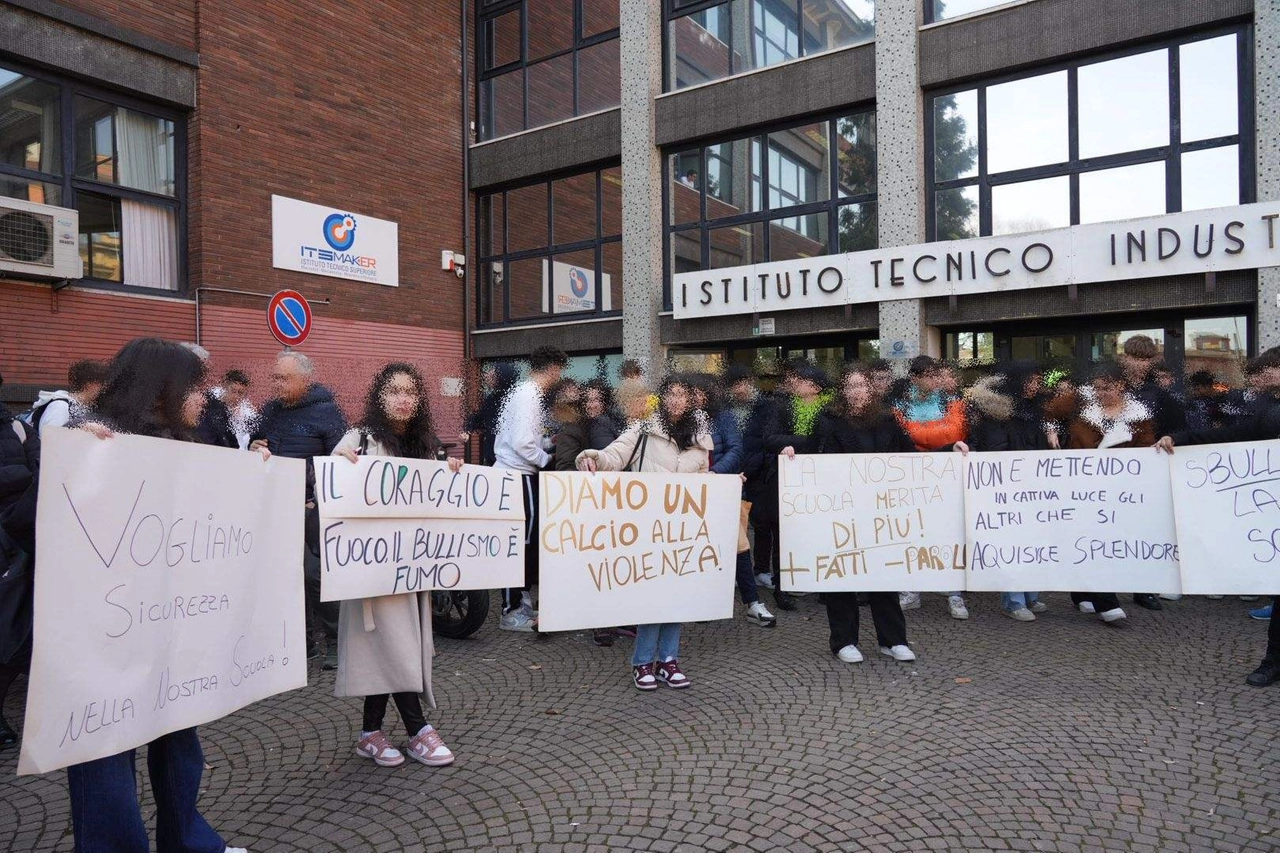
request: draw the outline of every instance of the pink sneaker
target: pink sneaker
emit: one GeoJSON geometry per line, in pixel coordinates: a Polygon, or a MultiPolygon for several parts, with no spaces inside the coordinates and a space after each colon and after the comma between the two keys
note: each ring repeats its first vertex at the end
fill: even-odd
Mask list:
{"type": "Polygon", "coordinates": [[[390,743],[383,732],[379,730],[363,736],[358,743],[355,751],[358,756],[372,759],[379,767],[396,767],[402,765],[405,760],[405,756],[390,743]]]}
{"type": "Polygon", "coordinates": [[[424,765],[436,767],[446,766],[454,763],[456,757],[443,742],[439,734],[431,725],[427,725],[414,737],[409,742],[408,752],[410,756],[424,765]]]}
{"type": "Polygon", "coordinates": [[[679,689],[691,686],[691,682],[679,667],[677,660],[657,663],[657,678],[669,687],[679,689]]]}
{"type": "Polygon", "coordinates": [[[654,675],[654,667],[652,663],[648,664],[633,666],[633,683],[636,688],[643,691],[651,691],[657,689],[657,681],[654,675]]]}

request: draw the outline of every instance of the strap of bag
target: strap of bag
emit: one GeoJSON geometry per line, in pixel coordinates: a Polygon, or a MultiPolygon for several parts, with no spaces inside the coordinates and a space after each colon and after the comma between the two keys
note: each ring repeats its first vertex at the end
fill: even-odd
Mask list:
{"type": "Polygon", "coordinates": [[[360,430],[359,448],[358,446],[359,455],[367,455],[369,437],[367,432],[360,430]]]}
{"type": "Polygon", "coordinates": [[[639,454],[639,466],[643,467],[644,453],[647,444],[648,432],[646,428],[641,426],[639,437],[626,464],[623,468],[624,471],[633,471],[638,469],[632,469],[632,464],[635,460],[638,452],[639,454]]]}
{"type": "Polygon", "coordinates": [[[20,443],[25,444],[28,436],[25,428],[21,422],[15,417],[11,422],[12,428],[19,439],[20,443]]]}

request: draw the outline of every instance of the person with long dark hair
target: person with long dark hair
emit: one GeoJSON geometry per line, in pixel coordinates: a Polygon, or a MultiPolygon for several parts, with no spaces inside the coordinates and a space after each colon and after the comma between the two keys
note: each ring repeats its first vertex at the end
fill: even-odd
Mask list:
{"type": "MultiPolygon", "coordinates": [[[[382,729],[389,698],[393,698],[408,733],[408,755],[426,766],[445,766],[456,760],[435,729],[425,721],[420,696],[425,695],[431,707],[435,707],[431,681],[433,652],[431,592],[420,592],[341,601],[338,628],[338,661],[335,696],[364,696],[363,724],[355,752],[383,767],[400,766],[406,759],[390,742],[382,729]]],[[[355,463],[360,455],[424,459],[440,459],[443,449],[432,427],[425,382],[415,366],[397,361],[380,369],[366,395],[361,423],[345,434],[333,453],[355,463]]],[[[462,468],[462,459],[448,459],[450,469],[456,472],[462,468]]]]}
{"type": "MultiPolygon", "coordinates": [[[[915,444],[894,416],[884,406],[868,370],[860,364],[844,368],[837,396],[818,417],[814,430],[813,442],[817,453],[915,453],[915,444]]],[[[917,659],[907,642],[905,617],[896,591],[876,591],[867,594],[880,652],[899,661],[911,661],[917,659]]],[[[858,663],[864,659],[858,647],[859,619],[858,592],[829,592],[824,595],[830,630],[830,649],[842,663],[858,663]]],[[[793,459],[796,448],[787,445],[781,453],[793,459]]]]}
{"type": "MultiPolygon", "coordinates": [[[[688,378],[673,374],[660,385],[658,410],[648,418],[632,425],[607,447],[600,450],[586,449],[577,457],[577,468],[587,471],[623,471],[704,474],[708,472],[711,439],[704,416],[700,416],[693,402],[694,387],[688,378]]],[[[673,688],[686,688],[691,684],[678,663],[681,623],[637,625],[634,651],[632,661],[634,687],[646,691],[657,689],[659,680],[673,688]]]]}
{"type": "MultiPolygon", "coordinates": [[[[84,428],[105,439],[118,432],[177,441],[193,442],[206,397],[201,387],[205,367],[197,355],[179,344],[157,339],[135,339],[116,355],[84,428]]],[[[135,774],[135,749],[72,766],[67,771],[76,851],[148,851],[148,835],[139,807],[135,774]]],[[[205,760],[195,727],[166,734],[148,744],[148,765],[156,806],[156,846],[158,850],[194,853],[245,853],[240,848],[230,848],[196,809],[205,760]]]]}

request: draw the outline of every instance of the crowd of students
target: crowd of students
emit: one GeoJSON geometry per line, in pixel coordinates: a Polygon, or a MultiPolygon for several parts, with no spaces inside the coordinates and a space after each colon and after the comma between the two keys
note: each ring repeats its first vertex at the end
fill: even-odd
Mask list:
{"type": "MultiPolygon", "coordinates": [[[[721,374],[669,374],[653,387],[636,364],[627,363],[616,387],[603,376],[584,383],[562,376],[569,359],[558,348],[540,347],[530,354],[525,379],[513,365],[498,365],[486,374],[487,390],[460,437],[477,443],[482,463],[520,472],[526,517],[525,573],[521,587],[503,591],[502,631],[537,630],[539,471],[622,471],[709,474],[742,478],[744,499],[735,578],[747,621],[770,629],[779,623],[759,593],[768,589],[779,612],[796,609],[795,595],[781,589],[777,489],[778,457],[804,453],[960,452],[1142,447],[1280,438],[1280,349],[1267,351],[1248,363],[1246,389],[1222,393],[1209,376],[1192,375],[1185,391],[1160,364],[1153,340],[1129,338],[1116,361],[1098,365],[1083,382],[1061,377],[1050,387],[1038,365],[1016,362],[982,370],[964,387],[956,367],[926,356],[913,358],[900,378],[888,362],[851,363],[835,378],[805,360],[788,362],[770,391],[749,370],[733,367],[721,374]]],[[[302,353],[281,353],[271,375],[273,397],[258,413],[248,400],[249,378],[235,370],[209,389],[206,350],[148,338],[128,343],[109,364],[79,363],[71,369],[70,392],[42,395],[34,409],[18,417],[0,405],[0,550],[7,562],[33,555],[40,433],[52,424],[84,428],[107,440],[116,431],[306,459],[319,455],[445,458],[420,370],[408,363],[389,363],[373,378],[353,428],[302,353]]],[[[433,708],[431,602],[427,592],[327,604],[319,601],[319,519],[311,470],[307,476],[304,566],[309,656],[323,657],[322,669],[336,669],[335,693],[364,699],[355,753],[388,768],[412,759],[429,766],[449,765],[455,757],[423,714],[422,697],[433,708]],[[386,709],[394,700],[408,739],[400,749],[384,731],[386,709]]],[[[148,842],[135,791],[133,751],[71,767],[68,773],[77,849],[146,850],[148,842]]],[[[203,764],[198,736],[191,728],[150,743],[148,762],[157,798],[157,836],[161,849],[233,852],[195,809],[203,764]]],[[[880,653],[899,661],[914,660],[904,611],[921,606],[918,593],[825,593],[831,651],[843,663],[859,663],[859,605],[868,604],[880,653]]],[[[592,638],[604,647],[632,635],[631,681],[638,690],[691,687],[680,660],[680,623],[598,628],[592,638]]],[[[0,699],[30,658],[30,632],[0,599],[0,699]]],[[[1112,623],[1127,617],[1115,592],[1076,592],[1071,599],[1080,610],[1112,623]]],[[[1272,620],[1265,660],[1246,680],[1261,687],[1280,679],[1280,620],[1272,620]]],[[[1001,608],[1014,620],[1030,622],[1047,607],[1034,590],[1005,592],[1001,608]]],[[[957,591],[947,597],[952,618],[969,618],[965,596],[957,591]]],[[[1133,602],[1160,610],[1159,597],[1137,591],[1133,602]]],[[[0,718],[0,744],[14,742],[13,732],[0,718]]],[[[23,591],[0,585],[11,601],[23,591]]]]}

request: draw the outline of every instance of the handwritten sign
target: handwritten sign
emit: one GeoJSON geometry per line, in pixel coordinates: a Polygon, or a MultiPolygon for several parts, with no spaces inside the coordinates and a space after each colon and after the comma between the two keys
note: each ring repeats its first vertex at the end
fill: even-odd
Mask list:
{"type": "Polygon", "coordinates": [[[781,578],[784,591],[950,591],[964,588],[964,520],[960,461],[957,454],[896,454],[798,455],[793,459],[779,458],[779,518],[781,541],[781,578]]]}
{"type": "Polygon", "coordinates": [[[1234,444],[1177,448],[1170,463],[1174,509],[1180,546],[1183,592],[1189,594],[1280,594],[1280,440],[1234,444]]]}
{"type": "Polygon", "coordinates": [[[1085,451],[970,453],[965,460],[965,509],[968,543],[968,590],[981,591],[1180,592],[1179,551],[1175,534],[1167,461],[1151,448],[1104,451],[1085,451]]]}
{"type": "Polygon", "coordinates": [[[302,566],[305,470],[303,462],[178,442],[120,435],[104,441],[76,430],[53,429],[45,433],[39,489],[34,607],[34,646],[19,774],[42,773],[138,747],[164,734],[219,719],[255,701],[306,684],[302,566]]]}
{"type": "Polygon", "coordinates": [[[524,577],[525,517],[520,475],[510,471],[469,465],[455,474],[442,461],[363,456],[354,464],[342,457],[315,457],[320,517],[321,599],[325,601],[372,597],[437,589],[470,590],[521,586],[524,577]]]}
{"type": "Polygon", "coordinates": [[[715,620],[732,617],[741,487],[738,477],[721,475],[543,472],[540,476],[540,545],[539,630],[561,631],[618,625],[715,620]]]}

